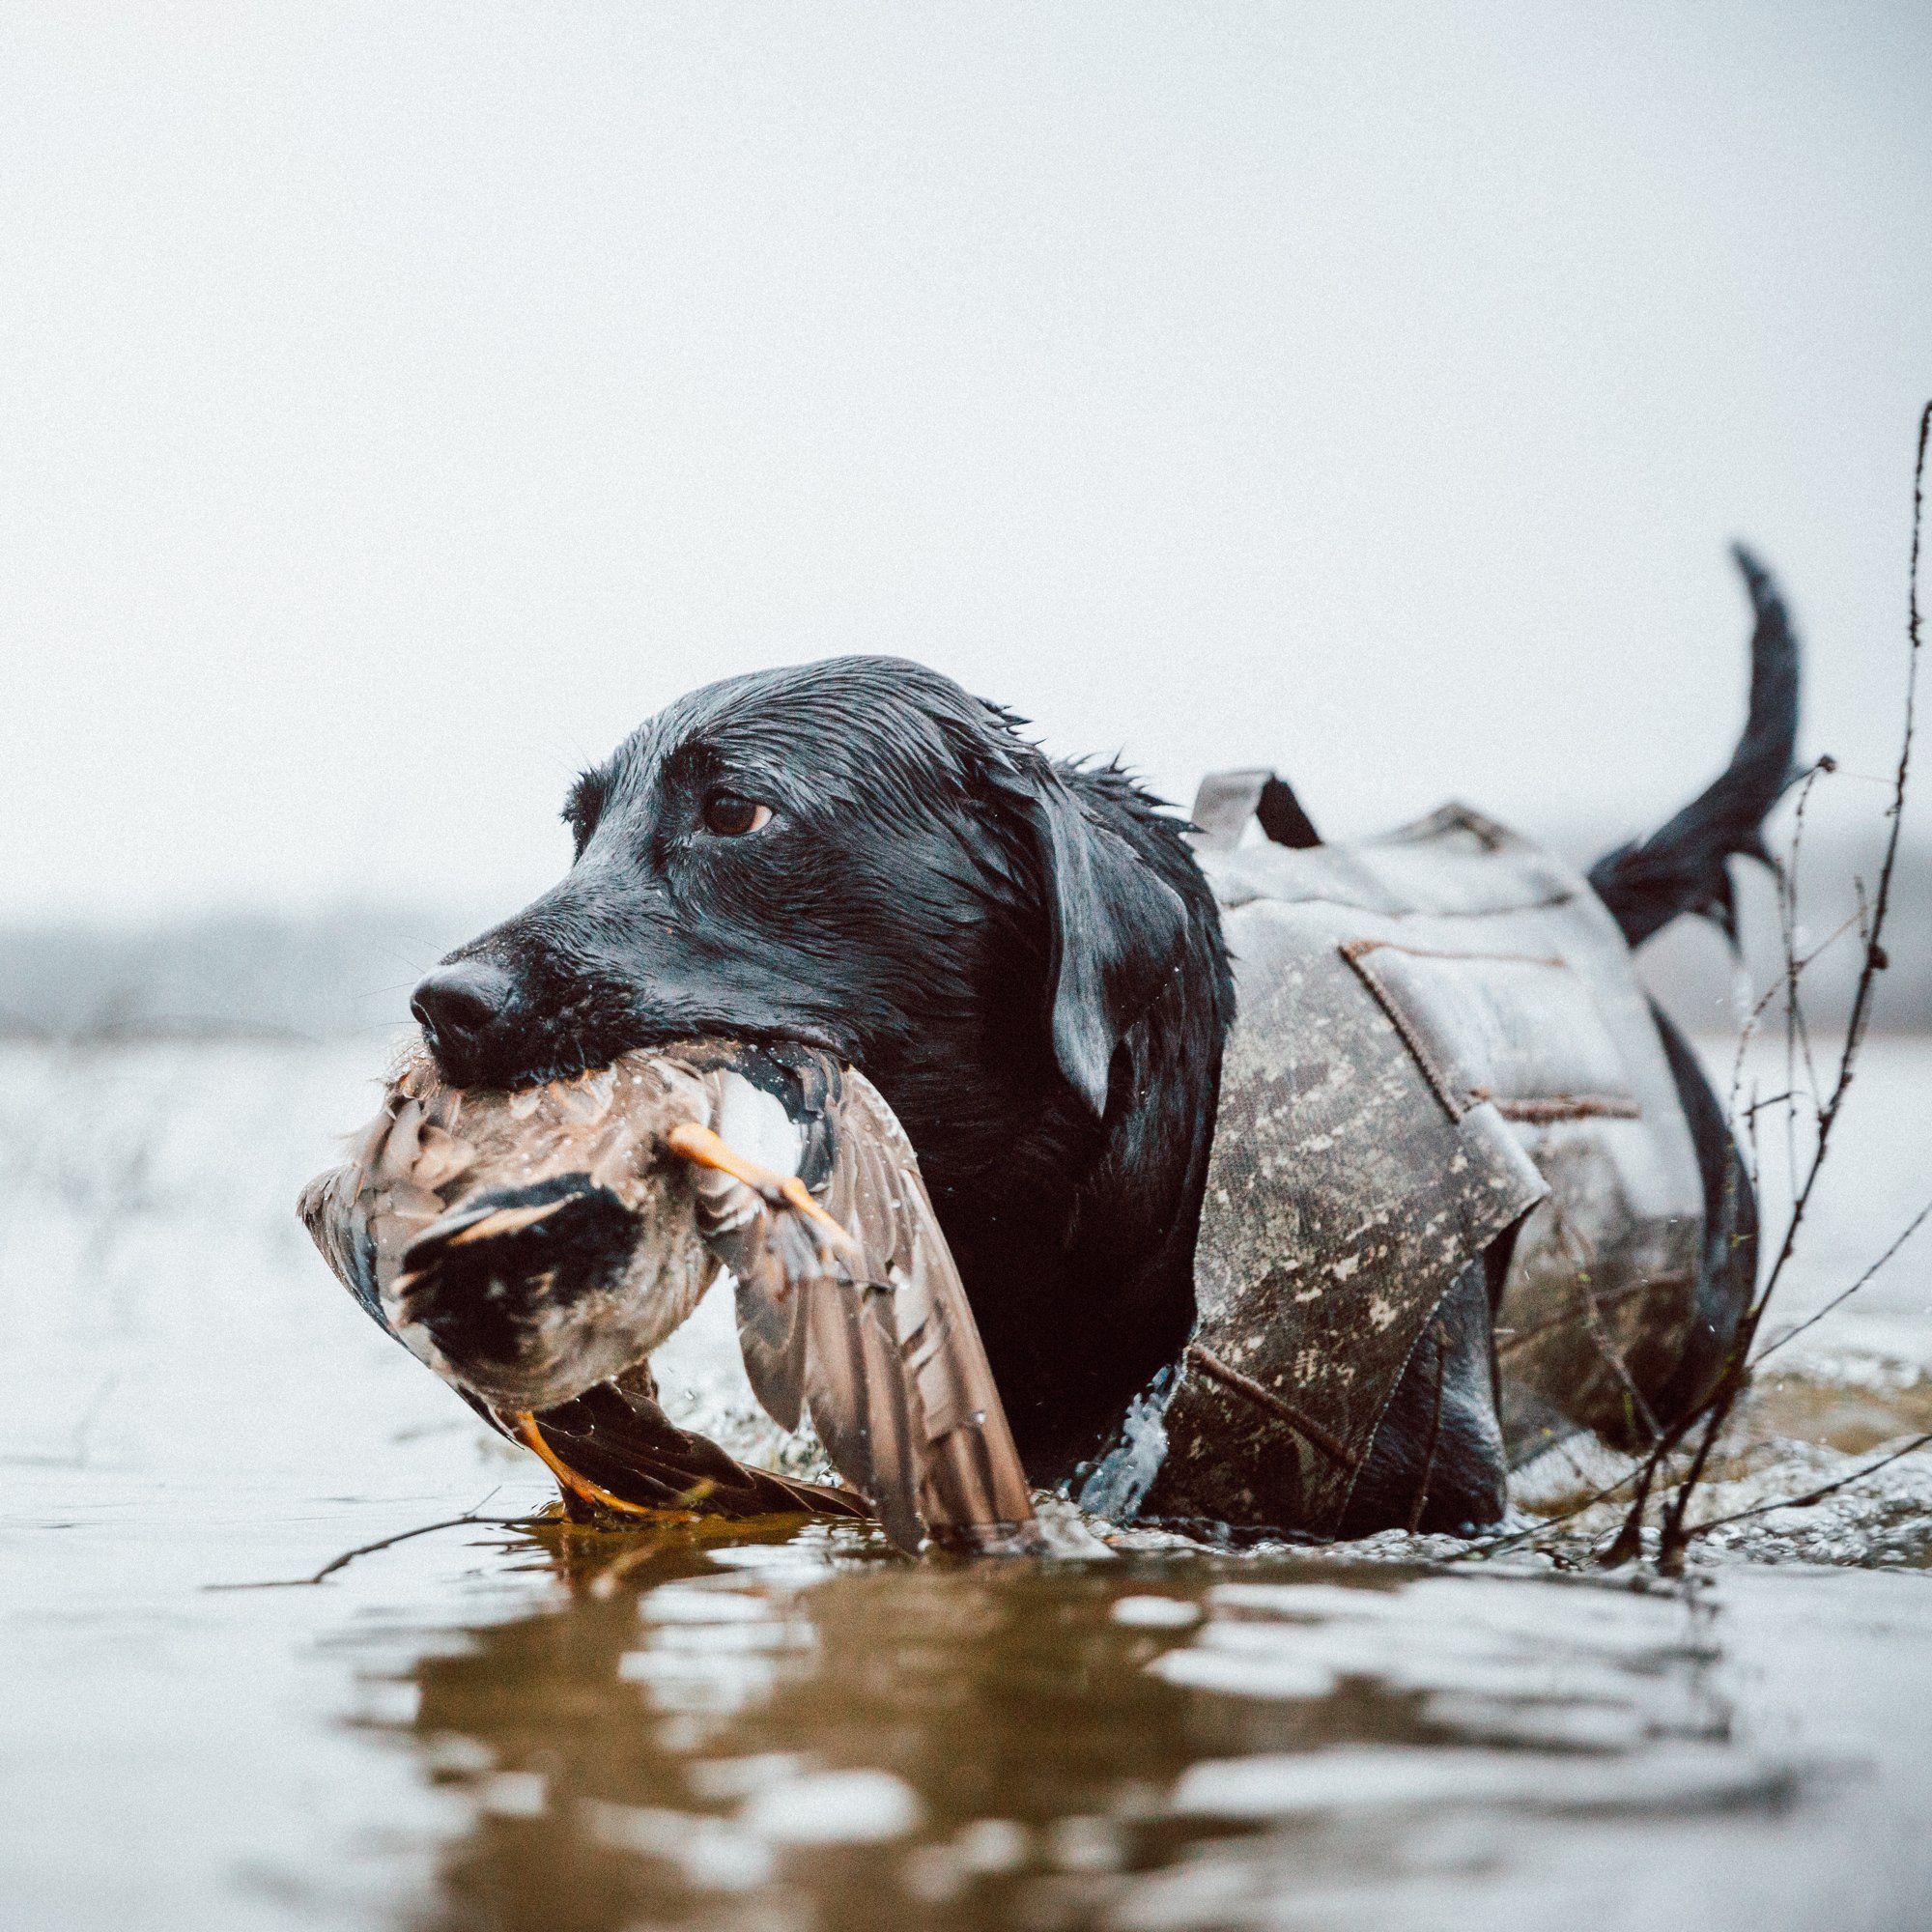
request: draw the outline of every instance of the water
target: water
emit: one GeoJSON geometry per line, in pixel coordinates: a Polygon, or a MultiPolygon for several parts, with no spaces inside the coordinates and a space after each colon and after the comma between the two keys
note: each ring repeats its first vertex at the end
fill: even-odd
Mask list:
{"type": "MultiPolygon", "coordinates": [[[[648,1928],[1431,1926],[1918,1927],[1932,1876],[1932,1457],[1907,1460],[1816,1509],[1753,1519],[1670,1587],[1565,1569],[1585,1539],[1477,1560],[1446,1540],[1388,1537],[1354,1551],[1217,1553],[1066,1518],[1057,1559],[1008,1567],[904,1561],[863,1531],[704,1523],[645,1535],[471,1522],[407,1539],[300,1584],[346,1550],[460,1515],[526,1519],[550,1500],[542,1471],[490,1438],[333,1286],[292,1219],[294,1188],[374,1101],[370,1051],[201,1047],[100,1053],[14,1049],[0,1063],[0,1888],[9,1926],[648,1928]]],[[[1932,1239],[1921,1239],[1854,1304],[1795,1345],[1722,1468],[1726,1507],[1792,1494],[1867,1461],[1932,1414],[1932,1239]]],[[[1800,1313],[1855,1274],[1921,1202],[1932,1044],[1876,1042],[1790,1303],[1800,1313]]],[[[740,1447],[755,1437],[716,1315],[686,1342],[666,1381],[740,1447]]],[[[1582,1453],[1528,1471],[1518,1501],[1551,1509],[1604,1472],[1582,1453]]]]}

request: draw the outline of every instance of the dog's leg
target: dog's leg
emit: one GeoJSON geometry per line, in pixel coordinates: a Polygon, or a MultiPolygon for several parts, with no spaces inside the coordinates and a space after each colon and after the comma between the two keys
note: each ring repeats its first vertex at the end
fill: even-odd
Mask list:
{"type": "Polygon", "coordinates": [[[1454,1533],[1498,1521],[1506,1505],[1506,1463],[1493,1377],[1489,1269],[1480,1257],[1456,1278],[1424,1330],[1371,1445],[1338,1533],[1348,1539],[1389,1528],[1454,1533]]]}

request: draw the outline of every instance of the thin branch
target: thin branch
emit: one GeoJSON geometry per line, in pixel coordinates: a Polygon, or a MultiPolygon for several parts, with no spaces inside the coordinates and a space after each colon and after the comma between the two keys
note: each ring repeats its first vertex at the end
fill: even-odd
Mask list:
{"type": "Polygon", "coordinates": [[[1821,1321],[1865,1286],[1891,1259],[1932,1214],[1932,1201],[1928,1201],[1881,1255],[1848,1287],[1833,1297],[1811,1315],[1765,1346],[1748,1363],[1753,1372],[1764,1360],[1821,1321]]]}
{"type": "Polygon", "coordinates": [[[1860,903],[1858,908],[1807,953],[1797,961],[1797,970],[1801,974],[1807,969],[1848,933],[1856,929],[1870,942],[1866,917],[1868,909],[1863,899],[1861,886],[1855,881],[1855,885],[1860,885],[1860,903]]]}
{"type": "Polygon", "coordinates": [[[342,1552],[313,1575],[300,1578],[212,1584],[202,1586],[209,1591],[237,1591],[318,1586],[359,1557],[386,1549],[408,1540],[458,1526],[474,1525],[524,1528],[535,1527],[556,1520],[551,1517],[491,1518],[472,1513],[413,1527],[342,1552]]]}
{"type": "Polygon", "coordinates": [[[1913,1438],[1897,1449],[1858,1469],[1797,1497],[1780,1499],[1736,1512],[1690,1526],[1685,1533],[1686,1540],[1735,1522],[1767,1515],[1784,1509],[1799,1509],[1811,1507],[1866,1477],[1932,1443],[1932,1431],[1913,1438]]]}
{"type": "MultiPolygon", "coordinates": [[[[1742,1315],[1734,1341],[1704,1399],[1657,1441],[1636,1472],[1639,1488],[1606,1560],[1621,1560],[1639,1551],[1642,1522],[1656,1479],[1669,1457],[1701,1426],[1695,1450],[1664,1511],[1657,1564],[1666,1573],[1679,1565],[1687,1538],[1686,1512],[1754,1366],[1752,1351],[1763,1317],[1795,1251],[1870,1023],[1876,978],[1888,965],[1882,938],[1890,905],[1916,728],[1916,699],[1921,634],[1918,589],[1926,458],[1932,436],[1932,402],[1926,403],[1919,418],[1914,472],[1912,533],[1908,580],[1908,656],[1902,737],[1887,814],[1889,825],[1875,895],[1868,904],[1861,881],[1859,927],[1864,950],[1833,1082],[1822,1101],[1800,988],[1804,970],[1844,932],[1842,927],[1804,958],[1798,952],[1797,884],[1806,802],[1819,774],[1836,771],[1835,761],[1822,757],[1807,772],[1798,801],[1789,865],[1778,868],[1778,903],[1785,971],[1754,1005],[1740,1033],[1730,1086],[1734,1119],[1743,1083],[1746,1052],[1774,998],[1784,994],[1785,1092],[1769,1102],[1755,1099],[1742,1117],[1753,1184],[1761,1179],[1759,1112],[1783,1102],[1792,1204],[1772,1265],[1742,1315]],[[1810,1100],[1814,1137],[1801,1180],[1796,1140],[1797,1103],[1802,1096],[1810,1100]],[[1796,1065],[1803,1054],[1808,1087],[1800,1089],[1796,1065]]],[[[1918,1224],[1917,1220],[1872,1269],[1818,1314],[1829,1312],[1863,1284],[1918,1224]]]]}
{"type": "Polygon", "coordinates": [[[1621,1476],[1554,1515],[1541,1520],[1531,1527],[1481,1542],[1470,1553],[1485,1557],[1534,1541],[1572,1520],[1601,1503],[1608,1500],[1634,1479],[1645,1473],[1648,1461],[1637,1461],[1621,1476]]]}
{"type": "MultiPolygon", "coordinates": [[[[1750,1352],[1766,1308],[1788,1264],[1830,1148],[1833,1131],[1851,1087],[1870,1020],[1877,975],[1888,963],[1882,943],[1895,873],[1916,728],[1916,698],[1921,639],[1918,585],[1926,458],[1932,436],[1932,400],[1921,410],[1915,461],[1912,533],[1908,577],[1908,658],[1902,736],[1888,813],[1890,822],[1871,911],[1870,927],[1832,1093],[1815,1111],[1815,1139],[1807,1171],[1795,1198],[1779,1248],[1764,1285],[1746,1313],[1729,1360],[1709,1402],[1703,1432],[1690,1468],[1674,1492],[1662,1522],[1658,1565],[1666,1572],[1675,1566],[1684,1546],[1686,1513],[1717,1440],[1748,1378],[1750,1352]]],[[[1797,998],[1795,972],[1787,977],[1793,1002],[1797,998]]],[[[1791,1022],[1787,1023],[1787,1066],[1791,1058],[1791,1022]]]]}

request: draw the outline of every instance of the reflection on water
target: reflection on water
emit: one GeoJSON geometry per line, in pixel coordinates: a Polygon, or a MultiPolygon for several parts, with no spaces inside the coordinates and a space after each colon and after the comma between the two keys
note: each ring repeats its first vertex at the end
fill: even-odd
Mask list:
{"type": "MultiPolygon", "coordinates": [[[[467,1512],[524,1518],[547,1497],[541,1471],[492,1442],[326,1278],[289,1212],[296,1186],[328,1152],[320,1125],[367,1114],[366,1056],[227,1050],[0,1058],[0,1631],[8,1675],[0,1740],[0,1918],[40,1932],[375,1925],[437,1932],[1102,1927],[1118,1932],[1217,1927],[1916,1928],[1932,1920],[1932,1606],[1925,1463],[1910,1463],[1817,1510],[1759,1519],[1689,1584],[1645,1590],[1524,1558],[1470,1564],[1444,1539],[1379,1538],[1370,1550],[1223,1553],[1130,1537],[1062,1558],[1002,1566],[905,1561],[868,1533],[775,1523],[628,1532],[463,1526],[392,1544],[301,1587],[337,1553],[467,1512]],[[1834,1570],[1738,1557],[1833,1557],[1834,1570]]],[[[1860,1321],[1824,1329],[1756,1399],[1748,1441],[1719,1472],[1739,1498],[1780,1494],[1926,1425],[1932,1270],[1917,1253],[1860,1321]]],[[[1828,1292],[1891,1234],[1932,1082],[1932,1051],[1883,1041],[1867,1071],[1878,1122],[1821,1211],[1828,1292]]],[[[699,1334],[676,1374],[699,1405],[730,1401],[699,1334]]],[[[1541,1474],[1545,1503],[1591,1478],[1583,1457],[1541,1474]]]]}
{"type": "Polygon", "coordinates": [[[1652,1909],[1691,1924],[1906,1924],[1932,1860],[1899,1842],[1932,1786],[1922,1771],[1893,1788],[1846,1738],[1903,1694],[1918,1706],[1882,1750],[1897,1771],[1932,1743],[1932,1599],[1916,1579],[1861,1577],[1879,1603],[1767,1576],[1771,1593],[1703,1585],[1649,1592],[1526,1575],[1430,1573],[1325,1560],[1170,1557],[957,1569],[898,1561],[867,1536],[824,1528],[764,1538],[599,1536],[559,1526],[535,1537],[559,1588],[538,1612],[478,1630],[471,1648],[420,1661],[409,1737],[428,1773],[469,1799],[471,1824],[441,1855],[436,1925],[583,1932],[611,1928],[1169,1927],[1501,1923],[1653,1924],[1652,1909]],[[1834,1626],[1830,1718],[1811,1710],[1822,1686],[1765,1682],[1790,1642],[1819,1646],[1818,1615],[1834,1626]],[[1873,1667],[1888,1652],[1914,1660],[1890,1689],[1873,1667]]]}

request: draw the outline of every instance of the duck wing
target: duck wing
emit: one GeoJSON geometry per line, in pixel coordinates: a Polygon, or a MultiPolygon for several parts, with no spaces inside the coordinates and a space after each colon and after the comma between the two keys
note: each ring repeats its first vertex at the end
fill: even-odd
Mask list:
{"type": "MultiPolygon", "coordinates": [[[[937,1541],[975,1550],[1024,1550],[1040,1547],[1029,1487],[961,1279],[904,1132],[881,1095],[863,1076],[847,1071],[838,1111],[836,1153],[825,1207],[849,1232],[867,1262],[868,1288],[891,1305],[906,1407],[914,1434],[915,1507],[937,1541]]],[[[828,1383],[822,1399],[814,1388],[813,1416],[842,1400],[838,1386],[828,1383]]]]}
{"type": "Polygon", "coordinates": [[[692,1163],[700,1234],[736,1278],[741,1347],[753,1390],[775,1419],[791,1429],[807,1408],[837,1470],[870,1502],[894,1542],[916,1550],[923,1535],[972,1549],[1037,1548],[1037,1532],[1027,1486],[968,1302],[904,1134],[876,1090],[848,1070],[827,1094],[832,1159],[820,1201],[799,1179],[753,1162],[707,1127],[675,1127],[667,1144],[692,1163]]]}

